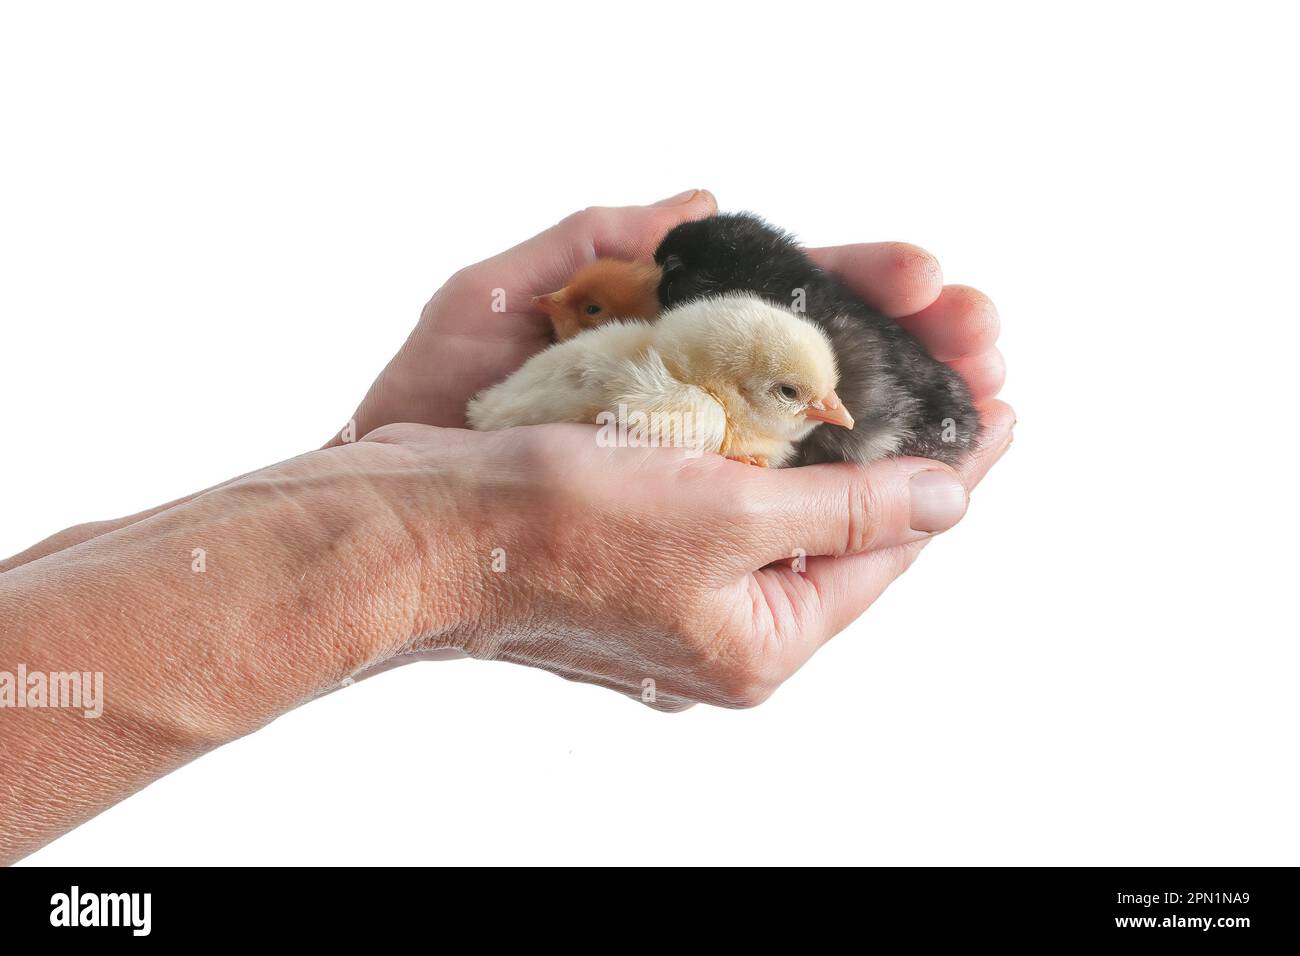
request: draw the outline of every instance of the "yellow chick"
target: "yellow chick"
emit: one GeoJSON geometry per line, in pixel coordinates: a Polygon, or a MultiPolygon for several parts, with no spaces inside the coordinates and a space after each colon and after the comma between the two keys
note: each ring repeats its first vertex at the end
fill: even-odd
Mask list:
{"type": "Polygon", "coordinates": [[[615,428],[619,443],[690,447],[758,465],[779,467],[790,457],[794,445],[822,422],[852,429],[853,418],[834,392],[839,380],[832,349],[824,333],[809,321],[745,292],[687,302],[664,313],[655,325],[637,321],[614,322],[584,332],[537,354],[505,381],[482,392],[468,404],[467,419],[473,429],[488,430],[554,422],[587,422],[615,428]]]}

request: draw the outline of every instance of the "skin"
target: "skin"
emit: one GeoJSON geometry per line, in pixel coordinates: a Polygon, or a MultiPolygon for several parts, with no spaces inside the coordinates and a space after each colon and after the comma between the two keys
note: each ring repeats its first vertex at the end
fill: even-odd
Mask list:
{"type": "Polygon", "coordinates": [[[549,321],[528,304],[595,256],[644,257],[672,224],[716,209],[710,193],[695,191],[652,206],[585,210],[514,249],[459,272],[430,300],[408,342],[376,381],[353,417],[357,436],[138,515],[69,529],[0,564],[0,671],[104,671],[106,705],[98,720],[64,708],[0,710],[0,754],[9,772],[0,794],[0,863],[16,860],[171,770],[356,677],[419,658],[461,655],[515,661],[644,699],[645,681],[654,681],[653,707],[677,711],[697,702],[744,708],[761,702],[824,643],[862,613],[934,535],[961,518],[967,494],[1011,443],[1012,412],[993,398],[1003,379],[993,307],[975,290],[943,286],[936,261],[917,247],[888,242],[817,250],[815,256],[967,374],[985,417],[985,444],[958,475],[936,462],[908,459],[774,471],[672,449],[600,449],[590,426],[552,425],[485,433],[463,430],[463,406],[477,390],[503,378],[549,340],[549,321]],[[192,571],[191,551],[207,551],[207,571],[192,571]],[[507,290],[507,312],[491,310],[496,288],[507,290]],[[809,555],[802,570],[789,560],[796,551],[809,555]]]}

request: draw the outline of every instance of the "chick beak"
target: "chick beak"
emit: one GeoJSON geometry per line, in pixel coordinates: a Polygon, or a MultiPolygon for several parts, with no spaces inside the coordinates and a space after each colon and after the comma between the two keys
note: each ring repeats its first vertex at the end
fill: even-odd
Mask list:
{"type": "Polygon", "coordinates": [[[563,290],[546,295],[537,296],[532,299],[532,304],[546,315],[553,316],[555,311],[562,305],[563,290]]]}
{"type": "Polygon", "coordinates": [[[851,430],[854,425],[854,420],[835,392],[831,391],[827,395],[811,404],[804,413],[806,418],[839,426],[851,430]]]}

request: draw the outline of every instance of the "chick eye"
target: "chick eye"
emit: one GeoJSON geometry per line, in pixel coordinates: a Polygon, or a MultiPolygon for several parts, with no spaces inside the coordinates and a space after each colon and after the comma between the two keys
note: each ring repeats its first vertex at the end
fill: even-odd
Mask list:
{"type": "Polygon", "coordinates": [[[586,314],[594,316],[598,314],[602,311],[602,307],[597,304],[589,304],[585,310],[586,314]]]}
{"type": "Polygon", "coordinates": [[[798,392],[796,388],[790,385],[782,384],[777,387],[780,394],[785,398],[792,401],[798,399],[798,392]]]}

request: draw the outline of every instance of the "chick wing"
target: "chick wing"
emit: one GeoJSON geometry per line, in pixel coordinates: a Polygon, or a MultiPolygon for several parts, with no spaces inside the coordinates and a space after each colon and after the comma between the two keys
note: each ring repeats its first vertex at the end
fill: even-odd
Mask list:
{"type": "Polygon", "coordinates": [[[625,425],[629,444],[646,444],[656,447],[682,447],[711,452],[721,451],[727,431],[727,418],[723,405],[703,388],[680,381],[668,369],[658,351],[652,347],[623,366],[610,383],[612,396],[609,408],[625,425]]]}
{"type": "Polygon", "coordinates": [[[467,406],[467,422],[476,430],[497,430],[516,426],[560,422],[595,422],[598,413],[609,409],[612,383],[623,373],[626,365],[649,348],[653,328],[644,322],[615,322],[554,345],[534,356],[505,381],[482,392],[467,406]]]}
{"type": "Polygon", "coordinates": [[[496,430],[517,426],[558,422],[607,423],[601,412],[611,413],[612,439],[619,444],[684,447],[717,452],[723,444],[727,423],[724,407],[705,390],[675,379],[652,344],[653,328],[644,322],[614,322],[557,344],[536,355],[509,378],[477,395],[467,406],[467,421],[475,430],[496,430]]]}

